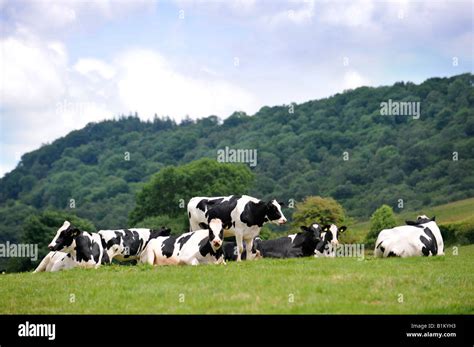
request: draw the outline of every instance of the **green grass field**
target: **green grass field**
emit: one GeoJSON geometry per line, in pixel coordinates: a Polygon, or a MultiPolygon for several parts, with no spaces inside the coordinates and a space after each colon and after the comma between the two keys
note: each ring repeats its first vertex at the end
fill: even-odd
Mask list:
{"type": "Polygon", "coordinates": [[[457,255],[453,255],[451,248],[446,249],[445,257],[433,257],[376,259],[366,257],[363,261],[356,258],[306,258],[282,260],[265,259],[251,262],[229,263],[225,266],[172,267],[128,266],[115,265],[102,267],[98,269],[77,269],[56,273],[28,273],[0,275],[0,314],[97,314],[101,313],[112,314],[211,313],[305,313],[309,314],[328,313],[384,314],[423,313],[474,314],[474,245],[459,247],[457,255]]]}

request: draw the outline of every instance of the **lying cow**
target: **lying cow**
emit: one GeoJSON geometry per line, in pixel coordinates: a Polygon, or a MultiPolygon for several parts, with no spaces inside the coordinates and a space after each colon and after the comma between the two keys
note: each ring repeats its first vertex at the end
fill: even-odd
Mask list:
{"type": "Polygon", "coordinates": [[[54,272],[69,269],[75,267],[76,265],[70,253],[67,253],[59,251],[51,251],[46,255],[38,266],[34,271],[34,273],[41,272],[54,272]]]}
{"type": "Polygon", "coordinates": [[[334,224],[329,224],[331,225],[326,225],[323,229],[321,233],[321,239],[316,246],[314,253],[314,257],[336,257],[336,248],[339,244],[339,235],[346,231],[347,227],[345,226],[338,227],[334,224]]]}
{"type": "Polygon", "coordinates": [[[243,251],[243,240],[246,244],[247,254],[251,254],[247,259],[254,259],[256,255],[251,253],[254,238],[259,235],[262,225],[267,222],[272,222],[278,224],[283,224],[287,221],[281,209],[281,204],[274,200],[266,202],[260,200],[246,195],[240,196],[235,196],[231,195],[226,197],[195,197],[190,200],[187,207],[191,231],[199,229],[200,223],[209,223],[210,220],[217,218],[221,220],[223,224],[225,237],[231,236],[235,236],[237,247],[237,261],[241,261],[241,255],[243,251]]]}
{"type": "Polygon", "coordinates": [[[177,237],[173,236],[160,237],[150,240],[145,250],[140,257],[140,262],[151,265],[195,265],[212,263],[215,264],[225,263],[222,250],[223,228],[221,219],[212,219],[209,224],[203,223],[200,224],[201,229],[185,233],[177,237]]]}
{"type": "Polygon", "coordinates": [[[406,221],[407,225],[395,227],[395,228],[382,230],[379,234],[375,245],[374,255],[377,257],[386,257],[397,256],[401,257],[420,256],[427,256],[444,255],[444,245],[441,233],[435,221],[435,217],[430,219],[425,214],[417,217],[417,221],[406,221]]]}
{"type": "Polygon", "coordinates": [[[110,261],[114,259],[121,261],[139,259],[142,253],[148,244],[150,240],[155,239],[161,236],[170,236],[171,230],[167,228],[163,227],[159,230],[141,228],[113,230],[100,230],[98,233],[101,237],[103,241],[103,246],[106,250],[110,261]]]}
{"type": "MultiPolygon", "coordinates": [[[[258,236],[254,240],[254,246],[251,253],[258,253],[264,258],[292,258],[310,256],[334,256],[335,252],[329,246],[333,246],[338,244],[338,233],[346,230],[345,225],[339,228],[334,224],[323,226],[316,223],[309,226],[300,226],[301,232],[272,240],[261,240],[258,236]]],[[[226,242],[224,246],[225,260],[236,260],[236,244],[232,242],[226,242]]],[[[243,252],[243,259],[246,255],[246,252],[243,252]]]]}
{"type": "Polygon", "coordinates": [[[58,231],[54,239],[49,245],[51,252],[47,254],[34,272],[51,271],[58,271],[72,268],[77,266],[84,267],[91,267],[98,268],[101,264],[110,263],[115,256],[120,260],[137,259],[151,238],[170,234],[170,229],[164,227],[160,230],[144,229],[127,229],[110,231],[104,230],[97,233],[90,233],[82,231],[75,227],[69,222],[65,221],[63,225],[58,231]]]}
{"type": "MultiPolygon", "coordinates": [[[[65,221],[61,227],[58,230],[52,241],[48,246],[49,249],[54,252],[61,252],[66,253],[66,258],[70,257],[69,264],[66,268],[75,267],[96,268],[102,264],[110,262],[108,255],[103,246],[101,236],[97,233],[90,233],[86,231],[83,231],[72,225],[69,221],[65,221]]],[[[50,255],[51,253],[45,256],[50,259],[46,262],[61,261],[59,262],[66,261],[65,257],[61,258],[61,254],[57,255],[50,255]]],[[[59,265],[55,266],[53,263],[52,268],[56,270],[59,265]]]]}

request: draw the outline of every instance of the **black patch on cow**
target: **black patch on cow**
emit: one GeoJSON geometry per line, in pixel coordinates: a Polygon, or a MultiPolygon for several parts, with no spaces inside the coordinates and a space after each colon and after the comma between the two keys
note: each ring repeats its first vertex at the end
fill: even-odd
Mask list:
{"type": "Polygon", "coordinates": [[[213,199],[203,199],[200,201],[199,202],[196,207],[204,212],[217,204],[221,203],[224,199],[222,198],[217,198],[213,199]]]}
{"type": "Polygon", "coordinates": [[[392,251],[390,251],[387,256],[388,257],[396,257],[399,256],[392,251]]]}
{"type": "Polygon", "coordinates": [[[384,247],[380,247],[380,249],[382,252],[383,254],[385,252],[385,248],[384,247]]]}
{"type": "Polygon", "coordinates": [[[422,218],[418,217],[416,221],[411,221],[407,220],[404,222],[408,225],[413,226],[420,226],[420,225],[428,223],[432,221],[434,222],[436,218],[434,215],[432,218],[422,218]]]}
{"type": "Polygon", "coordinates": [[[83,262],[81,261],[87,262],[93,259],[92,244],[92,240],[90,236],[82,234],[76,237],[76,258],[78,262],[83,262]]]}
{"type": "Polygon", "coordinates": [[[185,243],[191,238],[193,234],[191,232],[190,234],[183,237],[178,238],[179,250],[181,250],[185,243]]]}
{"type": "Polygon", "coordinates": [[[71,225],[67,228],[67,229],[63,230],[59,235],[54,246],[52,248],[53,251],[59,251],[70,246],[71,245],[73,241],[75,236],[79,235],[81,232],[80,230],[71,225]]]}
{"type": "Polygon", "coordinates": [[[103,254],[101,262],[101,264],[108,264],[110,263],[110,259],[107,252],[106,252],[104,248],[103,250],[103,254]]]}
{"type": "Polygon", "coordinates": [[[106,250],[107,250],[107,244],[105,240],[103,238],[101,234],[99,234],[99,235],[101,239],[101,243],[103,252],[103,256],[101,262],[103,264],[107,264],[111,262],[111,261],[106,250]]]}
{"type": "Polygon", "coordinates": [[[143,248],[144,244],[144,240],[140,238],[140,236],[138,232],[133,230],[125,229],[122,232],[123,247],[124,247],[126,251],[125,250],[124,258],[127,258],[131,256],[136,256],[140,253],[143,248]]]}
{"type": "Polygon", "coordinates": [[[291,252],[290,251],[292,248],[292,241],[290,237],[282,237],[277,239],[261,241],[258,243],[257,248],[260,252],[263,257],[275,258],[279,258],[296,257],[301,256],[296,248],[291,252]]]}
{"type": "Polygon", "coordinates": [[[105,247],[103,248],[110,249],[111,249],[113,245],[120,245],[120,241],[122,237],[122,233],[118,231],[113,232],[115,233],[116,237],[111,238],[110,240],[105,243],[105,247]]]}
{"type": "Polygon", "coordinates": [[[99,261],[101,253],[101,247],[98,243],[93,240],[92,241],[91,250],[91,254],[93,259],[96,264],[100,262],[99,261]]]}
{"type": "Polygon", "coordinates": [[[176,239],[176,237],[172,236],[168,236],[162,243],[161,250],[164,256],[168,257],[167,258],[171,257],[174,251],[174,246],[176,239]]]}
{"type": "Polygon", "coordinates": [[[221,247],[215,251],[213,249],[209,241],[209,237],[205,237],[200,241],[198,245],[199,247],[199,253],[204,257],[208,255],[215,256],[216,260],[220,258],[223,254],[223,252],[222,247],[221,247]]]}
{"type": "Polygon", "coordinates": [[[437,241],[434,235],[430,229],[426,227],[423,232],[430,238],[430,240],[425,237],[422,235],[420,236],[420,240],[424,245],[424,247],[422,247],[422,252],[424,256],[429,256],[431,251],[432,256],[437,255],[438,252],[438,248],[437,241]]]}
{"type": "Polygon", "coordinates": [[[244,206],[244,210],[240,216],[241,221],[249,227],[256,225],[260,227],[264,224],[266,220],[267,208],[267,204],[262,201],[256,202],[250,201],[244,206]]]}
{"type": "Polygon", "coordinates": [[[237,203],[241,196],[232,196],[227,200],[219,199],[219,202],[209,206],[206,214],[207,221],[209,222],[213,219],[217,218],[221,220],[223,225],[223,229],[228,229],[234,225],[231,217],[231,213],[236,207],[237,203]]]}

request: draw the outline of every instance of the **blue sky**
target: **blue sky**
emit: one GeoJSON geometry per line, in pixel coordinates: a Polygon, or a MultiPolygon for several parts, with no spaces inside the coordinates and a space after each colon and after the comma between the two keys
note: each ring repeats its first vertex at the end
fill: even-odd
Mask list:
{"type": "Polygon", "coordinates": [[[0,176],[13,169],[23,154],[89,123],[137,111],[142,119],[167,115],[179,121],[188,114],[191,118],[204,117],[212,114],[225,118],[237,109],[253,114],[264,105],[279,105],[326,97],[342,91],[364,85],[375,86],[391,84],[401,80],[419,83],[429,77],[454,75],[473,71],[473,1],[260,1],[254,0],[208,1],[10,1],[0,0],[0,43],[1,47],[0,104],[0,176]]]}

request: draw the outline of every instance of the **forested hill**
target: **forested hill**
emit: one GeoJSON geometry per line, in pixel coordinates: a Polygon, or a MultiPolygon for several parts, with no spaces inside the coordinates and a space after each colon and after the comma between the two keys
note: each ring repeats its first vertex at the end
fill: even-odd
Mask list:
{"type": "Polygon", "coordinates": [[[155,118],[152,122],[142,122],[135,116],[90,124],[83,128],[23,156],[19,166],[0,180],[0,238],[13,237],[25,216],[48,207],[66,209],[71,198],[75,199],[77,215],[92,220],[97,227],[127,226],[129,211],[134,207],[136,191],[153,175],[166,165],[183,164],[202,157],[217,158],[217,150],[227,147],[257,149],[258,163],[252,170],[256,176],[254,187],[249,193],[256,196],[299,200],[308,195],[331,196],[339,201],[351,216],[367,216],[384,202],[397,209],[398,199],[403,199],[405,208],[413,209],[474,196],[474,109],[473,74],[465,74],[449,78],[432,78],[419,85],[401,82],[391,86],[374,88],[362,87],[324,99],[293,105],[294,113],[289,105],[264,107],[252,117],[238,111],[222,122],[215,115],[196,121],[186,120],[179,125],[168,119],[155,118]],[[396,101],[420,101],[420,119],[409,116],[381,115],[381,102],[396,101]],[[130,153],[130,160],[124,160],[125,152],[130,153]]]}

